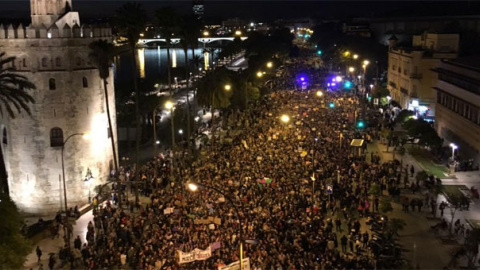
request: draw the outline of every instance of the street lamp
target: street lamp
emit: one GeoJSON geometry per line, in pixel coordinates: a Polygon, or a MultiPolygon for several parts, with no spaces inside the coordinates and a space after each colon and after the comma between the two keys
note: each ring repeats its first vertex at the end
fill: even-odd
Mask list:
{"type": "MultiPolygon", "coordinates": [[[[218,189],[212,186],[209,186],[192,182],[188,182],[187,185],[188,189],[193,192],[196,192],[199,188],[200,187],[212,190],[220,194],[230,203],[236,214],[239,221],[239,230],[240,242],[239,246],[240,256],[240,270],[244,269],[243,268],[243,243],[244,239],[243,234],[243,229],[242,218],[240,215],[238,207],[236,207],[231,197],[227,196],[225,193],[218,189]]],[[[243,204],[242,207],[243,209],[243,204]]]]}
{"type": "Polygon", "coordinates": [[[355,68],[353,67],[349,67],[348,71],[349,69],[349,72],[353,73],[355,70],[355,68]]]}
{"type": "Polygon", "coordinates": [[[364,60],[363,63],[365,66],[369,65],[370,62],[368,60],[364,60]]]}
{"type": "Polygon", "coordinates": [[[209,36],[209,32],[208,31],[204,31],[203,34],[203,36],[209,36]]]}
{"type": "Polygon", "coordinates": [[[259,71],[256,73],[257,77],[261,78],[263,75],[264,74],[260,71],[259,71]]]}
{"type": "Polygon", "coordinates": [[[290,117],[287,115],[285,114],[281,116],[281,121],[285,123],[288,123],[290,121],[290,117]]]}
{"type": "Polygon", "coordinates": [[[319,91],[316,92],[316,94],[318,97],[322,97],[323,96],[323,92],[319,90],[319,91]]]}
{"type": "Polygon", "coordinates": [[[272,68],[273,67],[273,63],[271,62],[267,62],[266,66],[268,67],[266,68],[272,68]]]}
{"type": "Polygon", "coordinates": [[[181,135],[183,134],[183,130],[181,128],[179,131],[180,136],[181,135]]]}
{"type": "Polygon", "coordinates": [[[173,152],[173,150],[175,146],[175,141],[174,124],[174,103],[170,101],[167,101],[165,104],[165,108],[169,110],[170,110],[171,125],[172,145],[171,147],[173,152]]]}
{"type": "MultiPolygon", "coordinates": [[[[84,139],[89,139],[91,134],[87,133],[74,133],[69,136],[63,141],[61,151],[62,171],[63,185],[64,197],[64,201],[66,217],[68,218],[67,214],[68,214],[67,196],[66,187],[65,169],[64,162],[64,152],[65,146],[69,139],[75,136],[83,136],[84,139]]],[[[68,247],[70,247],[70,234],[68,231],[66,240],[68,244],[68,247]]]]}
{"type": "Polygon", "coordinates": [[[243,33],[239,30],[236,30],[235,33],[236,36],[241,36],[242,34],[243,33]]]}
{"type": "Polygon", "coordinates": [[[453,162],[454,158],[455,150],[459,148],[458,147],[456,144],[452,143],[449,144],[449,145],[452,149],[452,156],[451,158],[453,162]]]}
{"type": "Polygon", "coordinates": [[[358,59],[359,56],[356,54],[354,54],[353,57],[353,59],[358,59]]]}
{"type": "Polygon", "coordinates": [[[224,87],[224,88],[226,91],[230,91],[231,89],[231,85],[230,84],[226,84],[224,87]]]}

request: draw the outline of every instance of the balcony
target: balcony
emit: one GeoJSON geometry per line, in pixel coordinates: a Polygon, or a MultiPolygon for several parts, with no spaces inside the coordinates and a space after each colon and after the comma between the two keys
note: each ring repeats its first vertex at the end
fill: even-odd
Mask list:
{"type": "Polygon", "coordinates": [[[408,93],[410,92],[406,89],[402,87],[400,87],[400,92],[401,92],[406,95],[410,94],[408,93]]]}
{"type": "Polygon", "coordinates": [[[395,83],[391,81],[390,80],[388,84],[392,87],[395,88],[397,88],[396,83],[395,83]]]}

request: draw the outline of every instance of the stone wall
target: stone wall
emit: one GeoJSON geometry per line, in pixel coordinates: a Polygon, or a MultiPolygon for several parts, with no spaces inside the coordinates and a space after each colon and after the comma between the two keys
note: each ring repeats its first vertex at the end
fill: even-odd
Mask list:
{"type": "MultiPolygon", "coordinates": [[[[36,36],[21,36],[22,31],[12,31],[13,26],[0,31],[0,51],[5,51],[8,56],[17,56],[15,66],[20,73],[30,79],[38,88],[30,92],[36,101],[31,107],[32,116],[22,113],[13,119],[5,117],[0,118],[1,127],[6,129],[8,138],[7,144],[2,144],[2,149],[5,160],[11,196],[21,210],[27,213],[42,215],[56,212],[64,207],[61,162],[61,147],[50,147],[50,129],[57,127],[63,129],[63,140],[74,133],[91,132],[90,140],[86,140],[79,136],[71,137],[65,147],[64,155],[68,204],[69,208],[87,202],[89,189],[84,180],[88,167],[96,180],[90,185],[92,193],[95,186],[107,181],[110,168],[113,164],[113,158],[109,136],[103,84],[96,69],[88,57],[89,51],[88,44],[99,39],[112,39],[102,30],[86,32],[84,27],[75,35],[75,29],[71,29],[72,37],[40,37],[40,31],[36,31],[36,36]],[[51,78],[55,82],[52,90],[51,78]]],[[[116,118],[113,73],[108,80],[109,98],[114,134],[116,138],[116,118]]]]}

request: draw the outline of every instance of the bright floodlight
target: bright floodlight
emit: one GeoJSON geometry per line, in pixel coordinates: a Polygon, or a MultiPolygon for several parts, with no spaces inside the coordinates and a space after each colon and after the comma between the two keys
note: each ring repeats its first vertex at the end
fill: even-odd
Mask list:
{"type": "Polygon", "coordinates": [[[269,62],[266,64],[267,68],[272,68],[273,67],[273,63],[271,62],[269,62]]]}
{"type": "Polygon", "coordinates": [[[281,121],[285,123],[288,123],[290,121],[290,117],[287,115],[282,115],[281,117],[281,121]]]}
{"type": "Polygon", "coordinates": [[[160,141],[158,140],[157,139],[156,144],[160,144],[160,141]]]}
{"type": "Polygon", "coordinates": [[[353,67],[349,67],[349,72],[354,72],[355,70],[355,68],[353,67]]]}
{"type": "Polygon", "coordinates": [[[198,189],[198,185],[197,185],[193,183],[190,183],[187,185],[190,190],[194,192],[198,189]]]}
{"type": "Polygon", "coordinates": [[[359,56],[356,54],[354,54],[353,57],[353,59],[358,59],[359,56]]]}
{"type": "Polygon", "coordinates": [[[224,87],[224,88],[226,91],[230,91],[231,89],[231,85],[230,84],[226,84],[224,87]]]}
{"type": "Polygon", "coordinates": [[[168,109],[172,109],[174,105],[171,101],[167,101],[165,104],[165,108],[168,109]]]}
{"type": "Polygon", "coordinates": [[[456,144],[452,143],[451,142],[449,146],[454,150],[458,149],[458,146],[456,144]]]}
{"type": "Polygon", "coordinates": [[[263,76],[263,73],[260,71],[259,70],[256,74],[258,78],[259,76],[259,78],[263,76]]]}
{"type": "Polygon", "coordinates": [[[370,62],[368,60],[364,60],[363,63],[365,66],[369,65],[370,62]]]}
{"type": "Polygon", "coordinates": [[[205,36],[209,36],[209,32],[208,31],[204,31],[203,34],[205,36]]]}
{"type": "Polygon", "coordinates": [[[341,82],[342,81],[342,77],[340,76],[338,76],[334,79],[338,82],[341,82]]]}
{"type": "Polygon", "coordinates": [[[323,96],[323,92],[322,91],[318,91],[317,90],[316,95],[319,97],[323,96]]]}
{"type": "Polygon", "coordinates": [[[237,30],[236,32],[235,30],[235,35],[239,36],[243,33],[239,30],[237,30]]]}
{"type": "Polygon", "coordinates": [[[85,132],[87,133],[83,133],[83,135],[82,135],[84,139],[90,139],[91,137],[91,133],[89,132],[85,132]]]}
{"type": "Polygon", "coordinates": [[[180,136],[181,135],[183,134],[183,130],[181,128],[179,131],[180,136]]]}

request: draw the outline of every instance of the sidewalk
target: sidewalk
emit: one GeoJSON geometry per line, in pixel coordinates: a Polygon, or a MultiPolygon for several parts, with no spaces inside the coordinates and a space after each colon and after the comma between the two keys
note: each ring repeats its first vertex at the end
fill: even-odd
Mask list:
{"type": "MultiPolygon", "coordinates": [[[[410,261],[415,268],[417,262],[421,269],[440,269],[446,266],[450,263],[452,250],[463,244],[463,236],[454,236],[454,240],[448,243],[441,240],[446,237],[449,232],[444,232],[440,235],[434,234],[430,227],[440,221],[440,212],[438,209],[436,218],[433,218],[429,206],[425,207],[422,212],[416,212],[404,213],[401,209],[401,205],[394,203],[394,211],[388,214],[389,216],[403,219],[407,224],[406,228],[401,232],[400,243],[407,249],[409,253],[405,254],[406,259],[410,261]]],[[[442,185],[464,185],[468,188],[473,187],[480,188],[480,171],[474,171],[472,172],[455,172],[455,178],[446,178],[442,179],[442,185]]],[[[468,228],[477,221],[480,228],[480,199],[472,199],[470,206],[469,211],[463,211],[457,210],[454,216],[454,223],[457,219],[468,228]]],[[[368,145],[368,157],[371,151],[381,156],[381,161],[385,162],[393,159],[392,147],[386,152],[386,146],[377,141],[375,141],[368,145]]],[[[399,160],[403,158],[403,165],[413,165],[416,173],[425,169],[408,152],[402,157],[398,153],[395,157],[399,160]]],[[[424,199],[422,191],[416,194],[412,194],[409,190],[403,189],[401,195],[409,198],[424,199]]],[[[445,209],[443,217],[449,224],[451,220],[451,213],[449,209],[445,209]]],[[[441,194],[437,197],[437,205],[446,200],[445,195],[441,194]]],[[[459,266],[466,266],[467,262],[465,257],[461,257],[459,261],[459,266]]]]}

